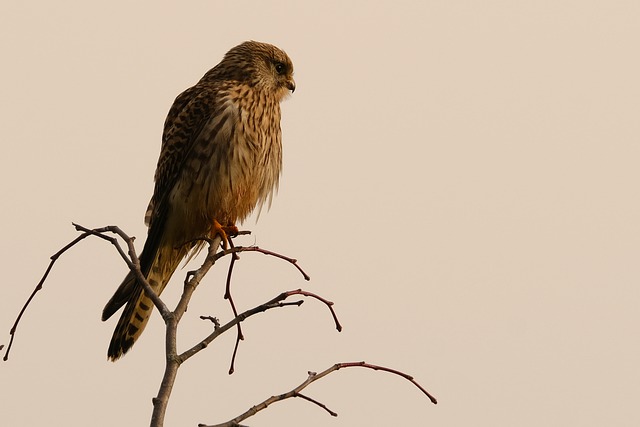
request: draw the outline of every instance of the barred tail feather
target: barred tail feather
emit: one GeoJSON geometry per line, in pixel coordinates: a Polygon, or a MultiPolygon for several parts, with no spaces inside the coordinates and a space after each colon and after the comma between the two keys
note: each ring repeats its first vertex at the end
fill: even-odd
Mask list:
{"type": "Polygon", "coordinates": [[[133,345],[143,331],[148,321],[153,309],[153,303],[150,298],[145,295],[141,286],[137,286],[134,294],[132,294],[130,299],[121,315],[110,342],[108,350],[108,359],[115,361],[124,355],[133,345]]]}
{"type": "MultiPolygon", "coordinates": [[[[108,350],[108,359],[115,361],[124,355],[133,345],[142,333],[149,319],[154,307],[152,300],[145,294],[142,285],[138,283],[133,273],[130,271],[114,295],[104,308],[102,319],[106,320],[122,306],[126,304],[114,331],[108,350]]],[[[148,270],[147,279],[152,289],[160,295],[166,286],[175,270],[188,251],[188,246],[181,249],[176,249],[171,246],[164,246],[158,250],[151,266],[148,270]]]]}

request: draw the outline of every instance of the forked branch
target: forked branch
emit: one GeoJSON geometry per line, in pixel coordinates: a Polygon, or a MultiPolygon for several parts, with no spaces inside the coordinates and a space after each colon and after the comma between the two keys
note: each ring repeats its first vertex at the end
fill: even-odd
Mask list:
{"type": "MultiPolygon", "coordinates": [[[[314,298],[325,303],[332,314],[338,331],[342,328],[332,307],[333,303],[312,293],[305,291],[301,289],[297,289],[281,293],[269,301],[239,314],[227,323],[223,325],[218,324],[212,333],[188,350],[184,352],[177,357],[178,362],[182,363],[205,348],[214,340],[223,333],[252,316],[256,314],[264,312],[271,309],[294,305],[299,307],[304,302],[301,300],[293,302],[283,302],[291,296],[298,295],[314,298]]],[[[205,317],[211,320],[211,317],[205,317]]]]}
{"type": "MultiPolygon", "coordinates": [[[[283,292],[270,300],[251,309],[238,313],[230,291],[231,277],[238,252],[257,252],[284,260],[296,267],[306,280],[310,279],[295,259],[255,246],[244,247],[231,244],[229,248],[219,251],[221,240],[219,235],[212,239],[204,238],[208,245],[208,253],[203,263],[198,269],[187,273],[184,283],[184,289],[180,299],[173,311],[169,309],[159,296],[155,293],[142,273],[139,259],[134,248],[134,237],[129,236],[116,226],[89,229],[77,224],[73,225],[81,234],[49,258],[50,263],[38,284],[22,308],[10,332],[11,338],[4,357],[6,361],[15,337],[18,325],[27,308],[48,277],[54,265],[61,255],[89,236],[95,236],[111,243],[134,274],[164,319],[166,327],[166,366],[158,394],[153,400],[152,427],[159,427],[163,425],[167,406],[179,367],[187,360],[205,348],[219,336],[234,327],[239,328],[229,373],[233,373],[233,366],[239,341],[243,338],[240,324],[248,318],[271,309],[289,306],[300,306],[304,300],[286,301],[289,297],[298,295],[318,300],[327,306],[332,316],[337,330],[341,331],[342,327],[333,308],[333,302],[313,293],[300,289],[283,292]],[[177,326],[183,315],[196,288],[215,262],[226,255],[232,255],[226,283],[225,298],[231,302],[234,318],[223,324],[216,318],[209,316],[200,317],[213,321],[214,331],[189,349],[179,354],[176,348],[177,326]],[[126,252],[117,237],[126,243],[126,252]]],[[[310,372],[308,377],[301,385],[286,393],[270,397],[234,419],[221,424],[205,427],[239,427],[241,422],[274,403],[293,397],[299,397],[321,407],[333,416],[337,415],[324,404],[301,393],[307,386],[332,372],[349,367],[360,367],[387,372],[400,376],[411,382],[427,396],[433,404],[437,403],[436,399],[409,375],[397,370],[363,362],[349,362],[336,364],[319,373],[310,372]]],[[[0,345],[0,351],[5,346],[0,345]]]]}
{"type": "Polygon", "coordinates": [[[14,341],[16,332],[21,319],[27,308],[37,293],[41,290],[53,267],[58,259],[66,252],[87,237],[92,236],[96,236],[108,241],[114,245],[119,253],[130,269],[134,270],[136,261],[139,269],[139,265],[133,244],[134,238],[129,237],[116,226],[110,226],[94,229],[88,229],[73,223],[75,229],[84,232],[74,239],[50,257],[50,262],[40,280],[20,311],[10,331],[10,341],[4,356],[2,360],[7,361],[14,341]],[[126,254],[117,240],[110,236],[104,234],[108,232],[118,234],[126,241],[129,247],[130,259],[126,254]]]}
{"type": "Polygon", "coordinates": [[[294,397],[299,397],[317,405],[333,416],[339,415],[320,402],[305,395],[301,394],[301,391],[314,382],[333,372],[337,371],[343,368],[356,367],[360,367],[387,372],[400,376],[413,384],[424,393],[433,404],[437,404],[436,398],[427,391],[411,376],[398,370],[363,362],[350,362],[338,363],[319,373],[312,372],[308,372],[308,378],[302,383],[292,390],[282,394],[271,397],[252,407],[238,417],[223,423],[213,425],[199,424],[198,427],[239,427],[241,422],[263,410],[272,404],[278,402],[294,397]]]}

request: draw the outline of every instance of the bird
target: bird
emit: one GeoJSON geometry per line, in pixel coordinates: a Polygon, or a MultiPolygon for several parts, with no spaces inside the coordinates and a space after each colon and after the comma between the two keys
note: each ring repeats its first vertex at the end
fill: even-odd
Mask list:
{"type": "MultiPolygon", "coordinates": [[[[165,120],[160,153],[154,178],[154,191],[145,215],[145,223],[148,227],[147,238],[139,258],[141,271],[156,294],[160,295],[182,260],[198,251],[205,244],[202,238],[220,236],[226,245],[228,236],[238,232],[236,224],[247,218],[256,208],[260,210],[265,203],[269,205],[278,186],[282,166],[281,119],[280,103],[296,90],[293,64],[286,52],[271,44],[254,41],[246,41],[230,49],[216,66],[208,71],[197,83],[176,97],[165,120]]],[[[116,361],[129,351],[146,326],[154,305],[131,270],[103,309],[102,320],[106,321],[124,306],[107,351],[108,360],[116,361]]]]}

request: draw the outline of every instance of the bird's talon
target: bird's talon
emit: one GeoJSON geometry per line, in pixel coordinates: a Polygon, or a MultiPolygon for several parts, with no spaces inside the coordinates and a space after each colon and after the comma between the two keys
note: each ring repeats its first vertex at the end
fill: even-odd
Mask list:
{"type": "Polygon", "coordinates": [[[238,226],[232,225],[228,225],[230,226],[226,226],[222,227],[223,231],[225,232],[228,237],[237,237],[239,231],[237,227],[238,226]]]}
{"type": "Polygon", "coordinates": [[[229,238],[234,237],[238,235],[238,228],[234,225],[230,225],[222,226],[217,220],[213,220],[213,227],[211,233],[211,237],[214,238],[217,236],[221,237],[223,249],[226,250],[229,248],[229,238]]]}

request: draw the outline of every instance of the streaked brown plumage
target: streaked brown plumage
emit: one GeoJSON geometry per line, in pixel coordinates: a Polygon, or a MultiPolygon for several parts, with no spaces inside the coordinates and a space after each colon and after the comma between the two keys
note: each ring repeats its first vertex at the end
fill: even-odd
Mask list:
{"type": "MultiPolygon", "coordinates": [[[[271,201],[273,191],[277,189],[281,166],[280,102],[295,89],[292,62],[283,51],[272,45],[250,41],[232,48],[219,64],[204,75],[201,80],[176,98],[165,121],[162,145],[155,176],[155,188],[145,218],[149,231],[140,259],[142,270],[155,292],[161,293],[181,260],[190,253],[198,250],[201,245],[192,241],[197,238],[218,233],[216,222],[225,227],[244,220],[255,208],[271,201]]],[[[130,349],[145,327],[154,306],[130,271],[103,311],[102,320],[106,320],[126,304],[109,345],[108,358],[115,361],[130,349]]]]}

